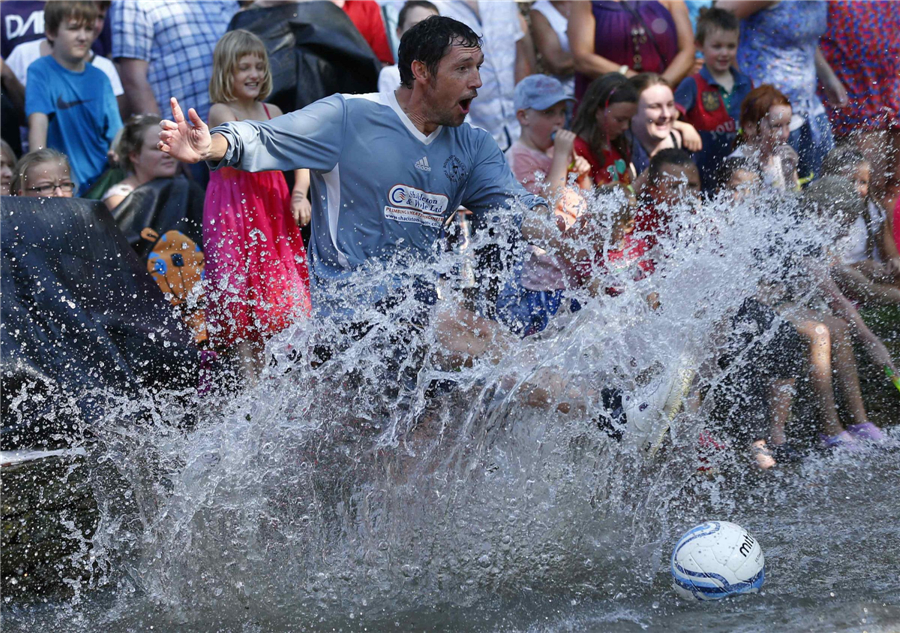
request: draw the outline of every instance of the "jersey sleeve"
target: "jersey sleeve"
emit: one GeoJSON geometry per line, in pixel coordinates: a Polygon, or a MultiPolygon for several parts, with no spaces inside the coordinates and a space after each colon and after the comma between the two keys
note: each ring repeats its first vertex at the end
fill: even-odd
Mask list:
{"type": "Polygon", "coordinates": [[[697,95],[697,85],[695,81],[692,77],[686,77],[678,86],[674,94],[676,106],[683,115],[690,111],[695,106],[697,95]]]}
{"type": "Polygon", "coordinates": [[[519,205],[530,208],[547,203],[544,199],[527,191],[516,180],[504,155],[490,135],[482,131],[482,139],[463,194],[462,205],[475,213],[479,220],[483,220],[485,215],[492,211],[519,205]]]}
{"type": "Polygon", "coordinates": [[[29,67],[30,79],[26,86],[25,104],[26,116],[29,116],[34,113],[43,113],[49,116],[56,111],[55,105],[51,96],[50,86],[52,79],[49,74],[45,64],[34,63],[29,67]]]}
{"type": "Polygon", "coordinates": [[[224,157],[219,163],[209,163],[212,170],[228,166],[251,172],[278,170],[285,171],[303,168],[329,173],[336,166],[340,158],[346,126],[347,106],[345,99],[340,95],[332,95],[297,111],[277,117],[268,121],[235,121],[225,123],[212,129],[211,134],[222,134],[229,144],[224,157]]]}

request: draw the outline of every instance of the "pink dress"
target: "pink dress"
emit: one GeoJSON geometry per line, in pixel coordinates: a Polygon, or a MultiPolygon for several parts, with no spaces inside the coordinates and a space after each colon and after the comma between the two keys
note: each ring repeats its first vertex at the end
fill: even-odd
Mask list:
{"type": "Polygon", "coordinates": [[[290,192],[281,171],[251,173],[225,167],[211,173],[204,204],[203,227],[208,293],[207,321],[211,342],[217,347],[227,347],[242,341],[261,342],[300,319],[311,314],[307,256],[299,229],[290,212],[290,192]]]}

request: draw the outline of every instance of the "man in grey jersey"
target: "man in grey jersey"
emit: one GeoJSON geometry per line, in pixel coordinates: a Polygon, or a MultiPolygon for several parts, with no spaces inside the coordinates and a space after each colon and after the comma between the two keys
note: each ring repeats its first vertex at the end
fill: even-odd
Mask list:
{"type": "MultiPolygon", "coordinates": [[[[567,253],[568,236],[561,233],[544,201],[526,192],[515,179],[491,134],[463,123],[481,84],[479,69],[484,59],[478,36],[467,26],[449,18],[435,16],[416,25],[405,34],[399,48],[400,87],[394,94],[332,95],[298,111],[264,122],[228,122],[210,131],[192,108],[187,122],[175,98],[171,100],[174,121],[162,121],[159,148],[185,163],[208,161],[212,169],[228,166],[250,171],[310,169],[312,190],[311,267],[314,306],[318,314],[354,320],[353,307],[387,301],[398,289],[407,288],[417,261],[429,261],[434,255],[434,244],[457,207],[465,206],[484,222],[490,222],[499,209],[528,207],[532,212],[513,214],[524,240],[567,253]],[[392,262],[389,274],[365,279],[381,262],[392,262]]],[[[472,328],[461,327],[461,336],[472,337],[472,328]]],[[[465,344],[476,354],[482,345],[465,344]]]]}

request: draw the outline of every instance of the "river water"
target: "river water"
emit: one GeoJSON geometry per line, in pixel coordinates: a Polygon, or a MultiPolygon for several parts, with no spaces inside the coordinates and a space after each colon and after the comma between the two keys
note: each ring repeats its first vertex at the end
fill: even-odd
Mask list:
{"type": "MultiPolygon", "coordinates": [[[[712,360],[726,319],[764,276],[784,267],[777,257],[760,265],[760,245],[769,243],[774,214],[762,220],[738,206],[719,205],[686,214],[677,248],[654,277],[627,285],[616,299],[584,299],[584,310],[558,320],[561,326],[515,346],[498,362],[482,361],[453,372],[434,354],[440,319],[421,329],[383,318],[363,340],[344,339],[326,323],[300,325],[269,343],[273,362],[256,385],[234,395],[212,392],[117,401],[113,393],[108,415],[92,424],[86,472],[99,507],[99,525],[86,547],[63,567],[91,571],[86,580],[63,583],[68,592],[35,601],[3,600],[3,631],[246,631],[305,630],[884,631],[900,631],[900,464],[897,451],[871,447],[856,452],[807,452],[804,460],[763,473],[751,467],[746,449],[737,442],[710,453],[697,450],[701,430],[728,437],[708,406],[698,401],[674,417],[664,447],[650,459],[626,438],[618,442],[596,424],[606,386],[637,399],[666,367],[690,361],[701,384],[716,385],[723,373],[712,360]],[[694,525],[713,518],[741,524],[759,540],[767,560],[764,593],[711,604],[686,603],[670,589],[669,555],[680,535],[694,525]],[[339,341],[323,364],[308,362],[318,343],[339,341]],[[651,311],[643,297],[658,292],[663,308],[651,311]],[[551,390],[553,403],[545,407],[536,386],[551,390]]],[[[786,205],[781,233],[791,241],[823,239],[806,228],[791,236],[794,208],[786,205]]],[[[465,263],[450,254],[435,272],[446,275],[465,263]]]]}

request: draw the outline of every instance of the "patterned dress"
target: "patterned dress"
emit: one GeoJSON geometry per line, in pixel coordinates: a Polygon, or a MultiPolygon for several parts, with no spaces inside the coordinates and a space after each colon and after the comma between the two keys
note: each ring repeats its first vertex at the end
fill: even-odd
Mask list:
{"type": "Polygon", "coordinates": [[[738,61],[741,71],[750,76],[755,86],[771,84],[786,95],[792,104],[793,112],[809,120],[812,126],[816,114],[825,112],[822,103],[816,93],[817,82],[815,64],[815,53],[820,37],[825,34],[827,27],[827,3],[820,0],[810,0],[801,2],[780,2],[758,12],[742,21],[738,54],[738,61]]]}
{"type": "Polygon", "coordinates": [[[877,130],[900,126],[900,7],[896,2],[883,0],[864,2],[837,0],[828,4],[828,31],[820,44],[823,54],[848,92],[850,104],[845,108],[827,108],[836,134],[844,135],[859,127],[871,130],[877,130]]]}

